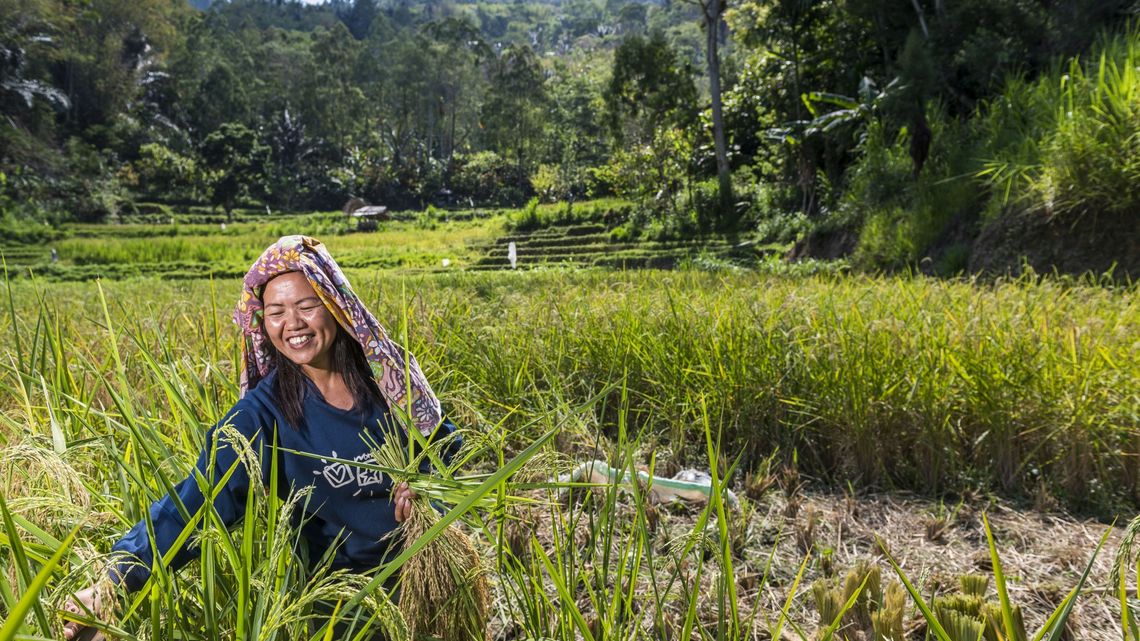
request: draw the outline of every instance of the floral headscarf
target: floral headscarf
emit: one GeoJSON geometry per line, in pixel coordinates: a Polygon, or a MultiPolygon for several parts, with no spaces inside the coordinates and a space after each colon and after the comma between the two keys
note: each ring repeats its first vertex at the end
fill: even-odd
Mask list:
{"type": "Polygon", "coordinates": [[[301,272],[339,325],[362,346],[380,391],[391,407],[398,407],[408,413],[414,425],[425,435],[430,434],[441,421],[440,404],[414,357],[389,338],[385,329],[365,307],[352,289],[344,274],[320,241],[304,236],[284,236],[264,251],[251,267],[244,278],[242,295],[233,316],[234,321],[245,334],[240,389],[242,397],[248,390],[250,381],[260,380],[272,370],[271,346],[264,330],[261,294],[266,283],[274,277],[289,272],[301,272]],[[410,410],[405,400],[410,389],[412,398],[410,410]]]}

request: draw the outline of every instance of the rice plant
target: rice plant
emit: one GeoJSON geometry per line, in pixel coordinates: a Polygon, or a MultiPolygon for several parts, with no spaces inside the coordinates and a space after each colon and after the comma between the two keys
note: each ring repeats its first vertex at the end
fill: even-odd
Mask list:
{"type": "MultiPolygon", "coordinates": [[[[962,577],[962,593],[936,599],[931,604],[920,593],[884,547],[884,553],[924,618],[932,635],[940,641],[1026,641],[1030,639],[1026,630],[1021,607],[1011,602],[1008,592],[1007,583],[994,535],[988,519],[983,514],[982,521],[989,549],[993,576],[998,598],[997,603],[985,600],[979,592],[984,590],[982,581],[975,577],[962,577]]],[[[1077,598],[1081,595],[1093,564],[1112,530],[1106,530],[1093,551],[1087,565],[1076,584],[1033,637],[1033,641],[1057,641],[1066,637],[1066,626],[1077,598]]]]}
{"type": "MultiPolygon", "coordinates": [[[[1065,503],[1110,512],[1135,502],[1139,319],[1134,289],[1029,279],[988,284],[897,278],[773,277],[750,273],[553,273],[425,276],[355,273],[358,289],[381,318],[407,319],[409,343],[473,449],[457,471],[408,480],[444,503],[398,567],[454,525],[471,538],[488,582],[490,638],[693,639],[844,638],[852,621],[887,639],[913,619],[895,587],[867,584],[827,599],[827,616],[804,616],[825,562],[819,533],[806,537],[795,561],[776,561],[777,544],[791,547],[810,510],[759,509],[781,468],[795,461],[796,475],[785,474],[789,495],[803,500],[802,479],[907,489],[933,493],[980,487],[1012,496],[1042,483],[1065,503]],[[652,486],[574,485],[562,501],[549,481],[578,460],[602,459],[615,470],[666,476],[687,465],[708,469],[717,491],[729,486],[745,497],[741,481],[750,472],[756,489],[738,512],[718,499],[694,507],[652,504],[652,486]]],[[[0,493],[9,515],[0,534],[0,607],[7,619],[4,638],[54,636],[65,594],[102,575],[109,545],[187,472],[207,428],[234,402],[237,344],[228,327],[228,282],[108,282],[101,285],[7,282],[0,317],[0,444],[0,493]]],[[[318,638],[331,633],[330,619],[404,639],[412,625],[382,590],[399,567],[353,576],[309,570],[287,512],[305,498],[280,501],[273,491],[252,501],[242,526],[226,530],[207,508],[181,544],[199,544],[202,560],[175,573],[158,571],[143,593],[114,596],[116,617],[103,626],[121,638],[318,638]]]]}

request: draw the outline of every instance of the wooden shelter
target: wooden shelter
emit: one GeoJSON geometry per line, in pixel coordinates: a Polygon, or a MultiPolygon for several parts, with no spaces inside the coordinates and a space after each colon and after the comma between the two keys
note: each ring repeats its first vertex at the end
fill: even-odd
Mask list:
{"type": "Polygon", "coordinates": [[[357,198],[353,198],[346,203],[343,209],[344,213],[357,221],[356,225],[358,231],[372,231],[377,228],[378,222],[389,220],[388,207],[379,205],[368,205],[363,199],[357,198]]]}

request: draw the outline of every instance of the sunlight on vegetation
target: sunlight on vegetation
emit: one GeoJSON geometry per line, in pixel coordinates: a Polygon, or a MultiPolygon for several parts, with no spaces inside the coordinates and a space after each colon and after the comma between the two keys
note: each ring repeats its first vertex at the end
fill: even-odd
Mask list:
{"type": "MultiPolygon", "coordinates": [[[[1140,30],[1136,0],[913,0],[909,2],[769,0],[400,0],[0,0],[0,626],[0,641],[60,639],[63,615],[126,640],[330,641],[334,639],[626,641],[1140,641],[1140,517],[1122,522],[1140,506],[1140,30]],[[69,593],[107,576],[111,545],[190,470],[208,429],[235,403],[241,350],[230,318],[239,279],[266,245],[293,233],[320,238],[377,316],[416,356],[465,442],[451,466],[427,443],[378,449],[371,471],[405,481],[419,492],[396,559],[361,575],[334,569],[332,551],[312,560],[298,521],[309,495],[272,486],[249,494],[243,520],[228,529],[207,500],[167,555],[199,548],[201,560],[173,572],[160,563],[135,595],[99,581],[103,612],[61,613],[69,593]],[[703,479],[697,498],[663,500],[690,478],[703,479]]],[[[228,434],[242,457],[220,477],[262,464],[239,434],[228,434]]]]}
{"type": "MultiPolygon", "coordinates": [[[[928,492],[994,490],[1015,495],[1046,491],[1070,505],[1108,512],[1136,500],[1135,454],[1138,317],[1134,292],[1026,279],[987,286],[912,278],[850,279],[700,273],[573,273],[400,275],[355,273],[358,291],[381,318],[408,318],[412,348],[471,444],[458,475],[503,472],[478,486],[443,486],[439,498],[462,507],[463,527],[492,571],[491,630],[535,637],[752,639],[781,629],[814,640],[864,629],[885,639],[913,610],[900,607],[900,589],[863,566],[845,579],[799,588],[801,576],[826,577],[827,557],[809,530],[816,516],[801,514],[794,527],[803,567],[773,566],[767,549],[745,551],[754,528],[785,527],[762,513],[763,489],[732,510],[715,493],[682,536],[646,498],[653,487],[576,489],[567,503],[546,492],[552,470],[567,470],[575,457],[605,457],[618,470],[714,460],[713,488],[740,483],[772,472],[772,453],[797,451],[798,471],[823,478],[928,492]],[[404,307],[401,288],[419,292],[404,307]],[[806,612],[818,607],[818,629],[806,612]]],[[[3,563],[11,582],[0,593],[5,610],[21,614],[23,634],[51,635],[62,596],[100,571],[108,544],[189,468],[207,427],[233,402],[237,343],[228,322],[229,282],[105,282],[106,313],[97,289],[87,284],[15,281],[4,325],[4,408],[0,437],[5,447],[3,563]]],[[[286,517],[301,497],[281,502],[274,491],[250,503],[244,523],[229,532],[205,509],[199,534],[187,530],[182,546],[198,540],[204,560],[176,574],[157,572],[148,590],[121,602],[113,627],[127,638],[177,635],[192,639],[240,634],[265,639],[294,638],[322,627],[320,603],[342,603],[339,615],[400,635],[406,624],[381,591],[360,591],[370,577],[307,571],[293,555],[298,534],[286,517]]],[[[927,616],[974,631],[974,610],[939,595],[927,616]]],[[[1077,575],[1068,575],[1066,609],[1081,595],[1077,575]]],[[[779,481],[790,498],[799,492],[796,481],[779,481]]],[[[1003,585],[995,550],[994,585],[1003,585]]]]}

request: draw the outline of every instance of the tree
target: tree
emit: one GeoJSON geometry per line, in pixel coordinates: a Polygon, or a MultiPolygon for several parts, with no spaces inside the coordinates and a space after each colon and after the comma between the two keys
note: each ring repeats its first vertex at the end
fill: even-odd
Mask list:
{"type": "Polygon", "coordinates": [[[545,79],[538,60],[533,51],[528,45],[511,45],[499,57],[489,92],[489,98],[484,106],[484,121],[488,142],[507,156],[514,156],[520,189],[528,190],[529,164],[535,160],[530,156],[541,140],[545,115],[544,108],[548,100],[544,85],[545,79]]]}
{"type": "Polygon", "coordinates": [[[206,168],[211,203],[215,206],[222,205],[228,220],[232,220],[232,211],[237,200],[263,195],[266,169],[268,158],[268,149],[259,142],[256,133],[240,123],[229,122],[224,124],[206,138],[202,145],[201,156],[206,168]]]}
{"type": "Polygon", "coordinates": [[[867,21],[846,11],[846,4],[832,1],[800,0],[737,0],[724,16],[739,43],[750,52],[744,57],[745,83],[733,92],[754,91],[752,96],[734,96],[733,103],[748,104],[768,125],[779,124],[763,133],[767,139],[776,142],[765,164],[766,180],[791,186],[789,201],[782,205],[813,215],[824,209],[825,193],[821,194],[819,174],[822,167],[833,185],[841,181],[847,141],[836,147],[829,146],[823,137],[803,138],[802,133],[809,125],[810,115],[802,96],[809,91],[849,91],[858,85],[864,75],[879,76],[866,70],[876,68],[877,53],[870,35],[874,29],[867,21]]]}
{"type": "Polygon", "coordinates": [[[317,148],[315,142],[306,136],[304,124],[292,113],[287,103],[280,113],[276,115],[267,133],[267,138],[273,170],[271,182],[272,194],[278,203],[288,208],[296,207],[298,195],[304,192],[307,183],[311,177],[308,167],[310,158],[316,154],[317,148]]]}
{"type": "Polygon", "coordinates": [[[166,0],[92,0],[75,4],[60,1],[51,8],[52,19],[65,28],[66,38],[61,38],[57,64],[52,65],[55,86],[66,89],[71,105],[67,120],[75,129],[106,128],[114,126],[117,118],[125,113],[143,90],[142,83],[150,62],[160,63],[170,50],[178,47],[182,39],[179,27],[191,10],[188,3],[171,3],[166,0]]]}
{"type": "Polygon", "coordinates": [[[678,150],[693,150],[688,138],[696,118],[697,93],[690,68],[677,54],[660,32],[655,32],[647,39],[637,35],[626,38],[615,51],[612,75],[605,97],[611,131],[617,147],[609,173],[620,191],[641,198],[651,194],[666,207],[671,207],[671,196],[679,190],[681,178],[690,179],[691,152],[684,158],[684,164],[678,161],[678,150]],[[633,183],[628,179],[632,176],[639,177],[633,183]]]}
{"type": "Polygon", "coordinates": [[[43,100],[58,110],[65,111],[70,107],[70,102],[64,92],[44,81],[28,77],[28,44],[52,42],[48,36],[38,33],[28,25],[8,24],[6,21],[0,33],[0,107],[7,98],[18,97],[24,108],[31,110],[36,100],[43,100]]]}
{"type": "Polygon", "coordinates": [[[375,0],[353,0],[352,7],[340,17],[355,39],[362,40],[366,38],[373,22],[379,12],[376,5],[375,0]]]}
{"type": "Polygon", "coordinates": [[[333,142],[340,150],[348,147],[354,129],[359,130],[363,125],[356,116],[363,111],[364,94],[354,81],[353,74],[362,47],[351,35],[343,23],[337,22],[329,28],[319,28],[313,33],[311,66],[302,85],[303,96],[297,96],[317,136],[333,142]]]}
{"type": "Polygon", "coordinates": [[[130,164],[138,177],[138,189],[144,194],[161,199],[168,199],[172,197],[183,197],[192,191],[197,182],[198,170],[194,159],[180,154],[158,143],[149,143],[142,146],[139,151],[139,158],[130,164]]]}
{"type": "Polygon", "coordinates": [[[463,145],[469,132],[477,126],[478,105],[482,98],[483,65],[494,58],[491,47],[484,41],[477,28],[465,18],[449,17],[426,25],[422,31],[430,38],[438,64],[434,66],[434,85],[431,90],[438,93],[439,115],[438,156],[442,160],[449,163],[456,150],[463,145]]]}
{"type": "Polygon", "coordinates": [[[556,198],[576,199],[585,196],[587,191],[587,168],[601,166],[606,162],[609,150],[609,141],[603,102],[601,98],[605,80],[604,64],[595,59],[586,59],[572,65],[557,61],[554,66],[555,72],[548,83],[550,103],[543,154],[543,162],[557,166],[555,186],[551,195],[556,198]]]}
{"type": "Polygon", "coordinates": [[[626,37],[615,51],[611,79],[605,93],[605,99],[611,131],[618,146],[626,144],[642,145],[652,141],[658,128],[675,126],[688,127],[695,118],[697,93],[691,77],[691,69],[681,59],[660,32],[654,32],[648,39],[638,35],[626,37]]]}
{"type": "Polygon", "coordinates": [[[192,100],[191,116],[194,122],[194,131],[196,140],[201,140],[218,129],[226,122],[247,122],[248,118],[249,105],[243,85],[231,66],[225,62],[220,62],[208,74],[192,100]]]}
{"type": "Polygon", "coordinates": [[[727,4],[727,0],[694,0],[701,10],[706,40],[705,51],[710,91],[716,161],[717,167],[720,206],[722,216],[731,215],[734,210],[732,198],[731,172],[728,161],[720,81],[719,45],[722,28],[722,20],[727,4]]]}

